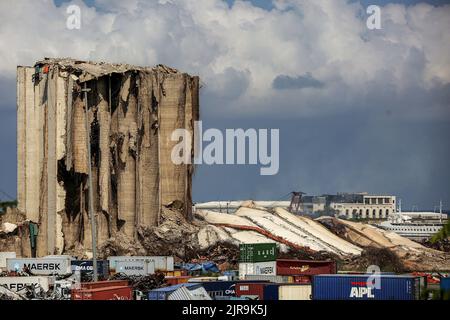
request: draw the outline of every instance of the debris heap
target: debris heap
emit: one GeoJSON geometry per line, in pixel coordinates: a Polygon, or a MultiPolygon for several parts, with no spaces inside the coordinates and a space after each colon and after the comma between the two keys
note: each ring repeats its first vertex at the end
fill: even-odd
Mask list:
{"type": "Polygon", "coordinates": [[[152,68],[127,65],[85,62],[71,59],[46,59],[36,63],[35,67],[17,67],[18,210],[26,215],[27,220],[38,224],[37,256],[66,252],[91,249],[91,228],[88,213],[88,173],[89,161],[92,167],[93,201],[96,216],[98,247],[117,234],[121,234],[129,239],[136,240],[139,227],[153,227],[159,224],[162,207],[175,201],[181,203],[180,210],[186,219],[192,219],[191,185],[193,166],[189,164],[175,165],[171,159],[172,148],[180,141],[172,141],[171,136],[174,129],[187,129],[193,144],[193,122],[199,119],[199,78],[161,65],[152,68]],[[91,158],[88,160],[87,139],[89,135],[91,158]],[[85,88],[89,91],[85,99],[85,88]],[[86,116],[88,121],[87,129],[85,125],[86,116]]]}

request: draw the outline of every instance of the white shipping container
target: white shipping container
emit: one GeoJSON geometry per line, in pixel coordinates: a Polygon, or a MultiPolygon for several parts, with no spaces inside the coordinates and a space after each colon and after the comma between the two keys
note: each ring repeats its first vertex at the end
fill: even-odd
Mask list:
{"type": "Polygon", "coordinates": [[[6,287],[8,289],[15,292],[19,293],[24,290],[26,285],[31,285],[40,286],[46,293],[50,288],[50,287],[54,285],[54,277],[36,276],[31,276],[29,277],[0,277],[0,286],[6,287]]]}
{"type": "Polygon", "coordinates": [[[311,300],[311,293],[312,295],[311,285],[281,285],[280,284],[278,294],[279,292],[279,300],[311,300]]]}
{"type": "Polygon", "coordinates": [[[115,269],[117,273],[123,273],[127,275],[143,275],[154,274],[155,272],[155,266],[154,262],[150,261],[137,260],[135,261],[117,261],[116,264],[116,269],[115,269]]]}
{"type": "Polygon", "coordinates": [[[6,259],[11,258],[16,258],[16,253],[14,252],[0,252],[0,269],[6,269],[7,265],[6,263],[6,259]]]}
{"type": "Polygon", "coordinates": [[[23,272],[26,266],[30,272],[35,275],[51,275],[55,274],[62,275],[71,274],[71,260],[67,258],[16,258],[12,259],[8,258],[7,261],[7,270],[15,272],[23,272]]]}
{"type": "Polygon", "coordinates": [[[243,278],[246,280],[250,280],[254,281],[255,280],[259,280],[268,281],[276,283],[290,283],[289,276],[271,275],[258,275],[248,274],[243,278]]]}
{"type": "Polygon", "coordinates": [[[155,270],[166,271],[174,271],[174,258],[171,256],[113,256],[108,258],[109,262],[110,270],[114,272],[116,268],[116,263],[120,261],[149,261],[154,263],[155,270]]]}
{"type": "Polygon", "coordinates": [[[276,261],[271,261],[267,262],[247,263],[239,263],[239,278],[244,280],[246,275],[276,275],[276,261]]]}

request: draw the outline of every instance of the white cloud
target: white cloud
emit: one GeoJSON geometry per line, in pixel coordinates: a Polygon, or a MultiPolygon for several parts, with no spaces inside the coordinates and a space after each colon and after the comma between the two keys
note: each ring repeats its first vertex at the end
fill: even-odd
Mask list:
{"type": "Polygon", "coordinates": [[[217,96],[224,105],[216,106],[217,112],[263,113],[281,115],[281,110],[303,116],[350,110],[379,103],[391,109],[409,110],[408,115],[424,116],[439,116],[449,112],[445,85],[450,81],[450,5],[438,7],[422,4],[406,7],[397,3],[382,7],[382,30],[371,31],[366,28],[364,8],[358,3],[348,3],[344,0],[323,0],[307,1],[281,0],[275,1],[275,9],[269,11],[253,6],[247,1],[236,1],[232,8],[220,0],[111,1],[97,0],[97,6],[89,8],[82,1],[74,1],[57,8],[52,1],[30,1],[1,1],[0,6],[0,71],[4,77],[14,77],[16,65],[29,65],[45,56],[69,56],[77,58],[150,65],[164,63],[201,76],[206,91],[210,96],[217,96]],[[324,85],[320,88],[307,88],[276,91],[272,86],[273,80],[280,76],[298,78],[306,73],[324,85]],[[70,4],[80,5],[82,14],[81,30],[67,30],[65,8],[70,4]]]}

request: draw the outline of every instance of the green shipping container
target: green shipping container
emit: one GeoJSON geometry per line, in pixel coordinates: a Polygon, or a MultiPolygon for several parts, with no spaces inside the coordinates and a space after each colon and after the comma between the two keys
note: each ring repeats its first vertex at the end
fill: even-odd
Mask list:
{"type": "Polygon", "coordinates": [[[271,261],[275,261],[277,253],[276,243],[258,243],[256,244],[240,244],[240,262],[247,263],[262,262],[271,261]]]}

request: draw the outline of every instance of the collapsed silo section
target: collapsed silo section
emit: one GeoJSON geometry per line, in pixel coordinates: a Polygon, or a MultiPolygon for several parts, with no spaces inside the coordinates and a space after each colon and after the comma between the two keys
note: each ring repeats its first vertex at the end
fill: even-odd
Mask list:
{"type": "Polygon", "coordinates": [[[198,79],[164,66],[149,68],[77,61],[69,59],[47,59],[37,63],[34,67],[19,67],[17,80],[18,144],[18,208],[32,221],[38,223],[37,256],[67,252],[83,254],[91,250],[92,244],[88,205],[89,201],[88,170],[90,163],[92,172],[93,202],[96,218],[98,247],[116,233],[122,233],[131,239],[137,240],[137,231],[140,226],[152,227],[158,225],[162,207],[174,202],[182,203],[180,209],[186,218],[191,218],[192,197],[191,190],[193,169],[191,164],[175,165],[171,159],[171,150],[177,142],[171,140],[172,131],[179,128],[188,129],[194,142],[193,131],[194,121],[198,120],[198,79]],[[89,137],[91,158],[88,159],[87,143],[89,137]]]}

